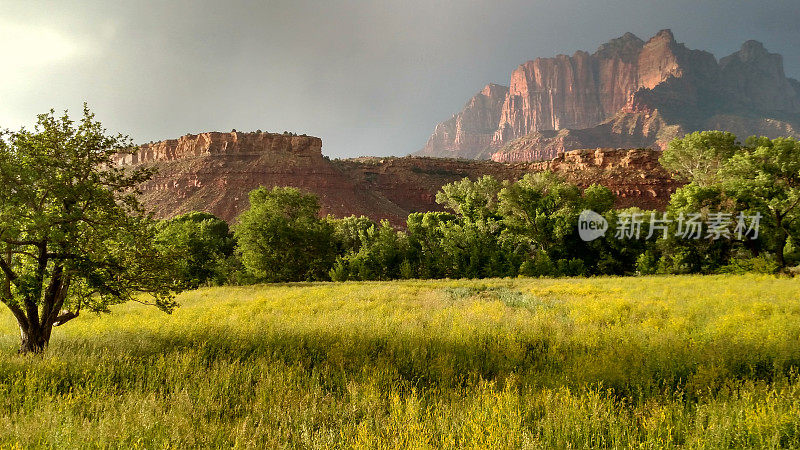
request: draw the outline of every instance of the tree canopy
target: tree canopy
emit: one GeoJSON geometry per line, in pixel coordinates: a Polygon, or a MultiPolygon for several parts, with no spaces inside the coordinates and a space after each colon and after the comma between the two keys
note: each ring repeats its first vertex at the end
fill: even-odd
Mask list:
{"type": "Polygon", "coordinates": [[[155,223],[143,210],[136,198],[136,187],[153,174],[145,169],[125,171],[114,166],[111,159],[115,153],[135,151],[129,139],[120,135],[109,135],[85,105],[82,118],[77,124],[65,113],[58,118],[53,111],[38,116],[38,121],[32,130],[22,129],[16,132],[2,131],[0,142],[0,295],[19,323],[23,352],[41,352],[49,341],[52,329],[78,316],[81,311],[107,312],[111,305],[133,300],[150,303],[166,311],[175,308],[174,293],[182,287],[174,271],[174,260],[154,246],[155,223]],[[150,300],[139,297],[141,293],[149,294],[150,300]]]}
{"type": "MultiPolygon", "coordinates": [[[[671,208],[676,211],[692,211],[706,215],[712,212],[759,214],[765,219],[760,222],[762,231],[759,242],[752,242],[753,235],[740,240],[754,253],[765,247],[775,256],[779,267],[784,268],[787,264],[785,256],[787,242],[791,237],[796,242],[800,241],[800,225],[797,219],[800,214],[800,142],[793,138],[782,138],[750,137],[741,145],[732,134],[716,131],[695,132],[672,142],[661,158],[662,164],[677,175],[690,182],[673,195],[671,208]]],[[[704,258],[722,260],[703,249],[704,258]]]]}
{"type": "Polygon", "coordinates": [[[227,281],[228,272],[235,246],[235,241],[227,222],[209,213],[201,212],[190,212],[159,223],[156,239],[158,245],[162,250],[179,255],[178,262],[180,275],[186,282],[188,287],[195,288],[204,284],[221,284],[227,281]]]}
{"type": "Polygon", "coordinates": [[[316,197],[292,187],[277,187],[270,189],[261,187],[249,193],[250,207],[240,215],[234,231],[238,244],[238,251],[244,265],[254,276],[265,281],[274,282],[316,280],[325,279],[335,257],[335,246],[331,238],[333,231],[329,223],[317,217],[321,207],[316,197]]]}

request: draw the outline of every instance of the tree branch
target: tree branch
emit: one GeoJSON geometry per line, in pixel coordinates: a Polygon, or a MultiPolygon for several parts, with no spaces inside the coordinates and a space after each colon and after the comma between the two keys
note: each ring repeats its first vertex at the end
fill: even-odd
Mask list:
{"type": "Polygon", "coordinates": [[[20,306],[13,301],[13,299],[7,298],[4,295],[1,299],[4,304],[9,308],[17,320],[20,326],[27,328],[29,325],[29,323],[25,313],[20,306]]]}
{"type": "Polygon", "coordinates": [[[79,310],[75,312],[69,311],[57,316],[53,322],[53,326],[59,326],[79,316],[79,310]]]}
{"type": "Polygon", "coordinates": [[[20,246],[24,246],[29,245],[34,246],[38,246],[42,245],[42,241],[24,240],[18,240],[7,238],[3,238],[2,241],[8,244],[20,246]]]}
{"type": "Polygon", "coordinates": [[[45,291],[42,303],[42,325],[46,330],[48,327],[48,323],[56,313],[57,315],[61,307],[56,308],[57,295],[61,292],[63,279],[62,281],[63,268],[59,263],[54,268],[51,276],[49,285],[45,291]]]}
{"type": "Polygon", "coordinates": [[[18,275],[14,272],[4,258],[0,258],[0,270],[2,270],[7,278],[10,282],[16,284],[15,280],[18,278],[18,275]]]}

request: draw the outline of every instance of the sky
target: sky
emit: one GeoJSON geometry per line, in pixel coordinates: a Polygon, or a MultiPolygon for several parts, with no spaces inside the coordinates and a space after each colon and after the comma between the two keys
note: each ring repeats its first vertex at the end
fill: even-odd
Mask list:
{"type": "Polygon", "coordinates": [[[748,39],[760,40],[769,51],[783,54],[786,75],[800,79],[800,2],[796,0],[618,0],[602,1],[538,0],[268,1],[76,2],[0,0],[0,128],[16,129],[33,124],[37,114],[53,109],[78,116],[85,101],[109,131],[128,134],[137,144],[206,131],[255,130],[304,133],[323,138],[323,154],[336,158],[370,155],[404,155],[422,148],[436,124],[455,113],[488,82],[507,85],[512,70],[528,60],[581,50],[593,51],[601,44],[630,31],[645,40],[664,28],[671,28],[677,40],[692,48],[706,49],[719,58],[734,52],[748,39]]]}

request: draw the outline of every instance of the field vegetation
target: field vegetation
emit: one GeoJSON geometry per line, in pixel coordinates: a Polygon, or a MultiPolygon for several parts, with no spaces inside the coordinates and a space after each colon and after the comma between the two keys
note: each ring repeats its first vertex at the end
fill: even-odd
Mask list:
{"type": "Polygon", "coordinates": [[[688,275],[616,278],[506,279],[278,284],[240,287],[209,287],[183,293],[177,299],[181,306],[169,315],[134,302],[112,307],[114,315],[82,315],[54,336],[44,355],[17,355],[18,327],[10,312],[0,314],[0,446],[147,448],[225,447],[246,448],[429,448],[571,448],[588,446],[641,448],[714,447],[798,448],[800,442],[800,284],[796,279],[759,275],[688,275]]]}

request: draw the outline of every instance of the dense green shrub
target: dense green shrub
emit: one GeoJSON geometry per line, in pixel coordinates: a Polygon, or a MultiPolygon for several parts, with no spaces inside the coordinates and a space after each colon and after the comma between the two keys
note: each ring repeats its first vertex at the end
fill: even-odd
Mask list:
{"type": "Polygon", "coordinates": [[[222,284],[229,281],[238,264],[234,256],[235,241],[227,223],[211,214],[202,212],[191,212],[159,223],[155,242],[161,247],[170,248],[180,256],[179,260],[180,274],[189,286],[194,288],[207,284],[222,284]]]}
{"type": "Polygon", "coordinates": [[[329,222],[321,220],[317,217],[320,209],[319,202],[314,195],[305,193],[295,188],[276,188],[271,189],[259,188],[249,193],[250,208],[240,215],[234,232],[237,240],[237,252],[248,272],[258,279],[270,282],[316,280],[326,280],[335,259],[336,253],[333,237],[333,228],[329,222]]]}

